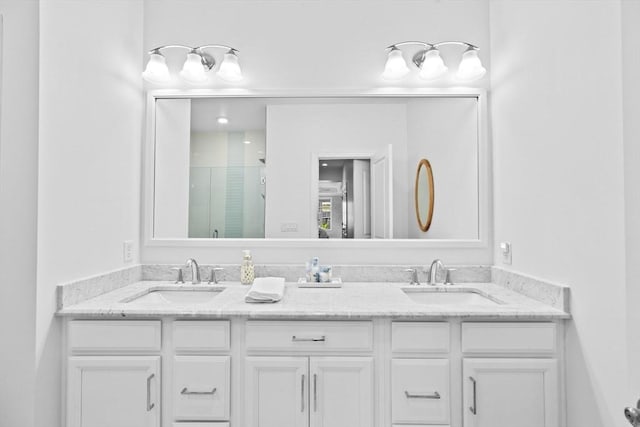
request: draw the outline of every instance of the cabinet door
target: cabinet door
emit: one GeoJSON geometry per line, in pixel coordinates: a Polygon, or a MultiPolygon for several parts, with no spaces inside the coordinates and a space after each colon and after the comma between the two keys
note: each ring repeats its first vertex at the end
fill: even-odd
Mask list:
{"type": "Polygon", "coordinates": [[[515,425],[519,427],[557,427],[559,423],[559,402],[557,360],[553,359],[464,359],[463,364],[463,403],[465,427],[511,427],[515,425]]]}
{"type": "Polygon", "coordinates": [[[160,373],[160,356],[88,356],[86,357],[70,357],[68,364],[68,392],[67,427],[160,427],[159,407],[160,373]]]}
{"type": "Polygon", "coordinates": [[[311,357],[310,362],[310,381],[309,402],[311,423],[311,427],[371,427],[373,423],[373,359],[369,357],[311,357]]]}
{"type": "Polygon", "coordinates": [[[309,426],[308,397],[308,359],[304,357],[246,357],[245,362],[245,410],[247,427],[305,427],[309,426]]]}

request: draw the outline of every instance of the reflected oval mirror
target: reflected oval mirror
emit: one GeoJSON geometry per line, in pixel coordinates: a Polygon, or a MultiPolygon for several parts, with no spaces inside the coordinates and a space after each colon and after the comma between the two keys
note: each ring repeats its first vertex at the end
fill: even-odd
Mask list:
{"type": "Polygon", "coordinates": [[[418,225],[422,232],[427,232],[430,228],[433,216],[434,204],[434,183],[433,174],[430,162],[426,159],[421,159],[418,165],[416,174],[414,191],[415,209],[418,225]]]}

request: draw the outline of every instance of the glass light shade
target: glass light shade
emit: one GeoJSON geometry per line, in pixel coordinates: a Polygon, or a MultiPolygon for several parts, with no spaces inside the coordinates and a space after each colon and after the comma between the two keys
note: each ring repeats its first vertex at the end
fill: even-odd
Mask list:
{"type": "Polygon", "coordinates": [[[486,69],[482,65],[476,49],[469,49],[463,53],[462,59],[457,72],[456,77],[458,80],[465,81],[470,81],[479,79],[485,75],[486,69]]]}
{"type": "Polygon", "coordinates": [[[170,81],[170,76],[168,68],[166,62],[165,58],[162,54],[158,53],[152,53],[147,64],[142,76],[144,79],[152,83],[162,83],[170,81]]]}
{"type": "Polygon", "coordinates": [[[441,58],[440,53],[437,49],[430,49],[425,53],[424,60],[420,68],[419,77],[425,80],[433,80],[437,79],[441,77],[447,72],[448,68],[444,63],[443,59],[441,58]]]}
{"type": "Polygon", "coordinates": [[[222,62],[217,73],[218,76],[222,79],[231,82],[236,82],[242,80],[243,78],[237,55],[234,52],[230,51],[225,54],[222,62]]]}
{"type": "Polygon", "coordinates": [[[180,76],[186,81],[190,83],[201,83],[207,81],[207,77],[204,65],[203,65],[201,56],[195,53],[189,53],[183,66],[182,70],[180,72],[180,76]]]}
{"type": "Polygon", "coordinates": [[[403,77],[409,73],[409,69],[405,60],[403,56],[402,51],[396,48],[392,48],[388,55],[387,61],[385,67],[382,77],[389,80],[394,80],[399,79],[403,77]]]}

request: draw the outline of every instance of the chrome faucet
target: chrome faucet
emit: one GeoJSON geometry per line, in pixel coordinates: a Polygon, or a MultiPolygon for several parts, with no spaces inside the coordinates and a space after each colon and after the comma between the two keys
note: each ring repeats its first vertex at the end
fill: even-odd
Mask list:
{"type": "Polygon", "coordinates": [[[429,285],[430,285],[444,284],[446,282],[442,281],[438,282],[438,274],[440,270],[445,270],[445,269],[444,265],[440,259],[435,259],[432,263],[430,267],[429,276],[429,285]]]}
{"type": "Polygon", "coordinates": [[[191,258],[189,258],[186,262],[186,266],[187,268],[191,267],[192,280],[192,284],[200,284],[201,282],[199,267],[195,259],[191,258]]]}

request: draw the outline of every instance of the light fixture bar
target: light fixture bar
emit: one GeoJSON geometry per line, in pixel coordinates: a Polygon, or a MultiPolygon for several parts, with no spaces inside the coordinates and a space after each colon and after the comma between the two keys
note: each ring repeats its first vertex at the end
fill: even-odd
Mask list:
{"type": "Polygon", "coordinates": [[[437,47],[445,45],[457,45],[471,47],[471,48],[479,50],[479,47],[470,43],[461,41],[443,41],[435,43],[430,43],[419,41],[404,41],[402,42],[396,43],[387,47],[386,49],[392,49],[393,47],[397,47],[409,45],[417,45],[422,46],[426,48],[433,47],[437,47]]]}
{"type": "Polygon", "coordinates": [[[422,79],[429,80],[435,80],[445,75],[448,70],[448,68],[440,56],[439,47],[449,45],[462,46],[466,48],[462,55],[462,59],[458,69],[455,75],[458,80],[463,81],[469,81],[476,80],[484,76],[486,70],[482,65],[478,56],[479,47],[468,42],[448,40],[435,43],[431,43],[419,41],[405,41],[393,44],[387,47],[388,53],[388,57],[383,78],[389,78],[398,79],[403,77],[410,72],[407,68],[402,68],[404,60],[400,51],[400,47],[405,46],[416,45],[422,47],[413,55],[412,60],[413,64],[420,70],[419,75],[422,79]],[[403,70],[401,72],[392,72],[396,70],[403,70]]]}
{"type": "Polygon", "coordinates": [[[150,58],[146,68],[142,75],[144,79],[152,83],[165,83],[170,81],[169,71],[162,51],[168,49],[184,49],[188,51],[187,56],[180,75],[185,81],[195,84],[203,83],[209,80],[206,73],[214,68],[216,64],[215,58],[203,50],[210,49],[221,49],[225,51],[224,57],[217,75],[225,80],[235,82],[243,79],[237,56],[239,51],[231,46],[219,44],[208,44],[195,47],[179,44],[171,44],[156,47],[148,51],[150,58]],[[224,68],[224,73],[219,71],[224,68]]]}

